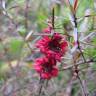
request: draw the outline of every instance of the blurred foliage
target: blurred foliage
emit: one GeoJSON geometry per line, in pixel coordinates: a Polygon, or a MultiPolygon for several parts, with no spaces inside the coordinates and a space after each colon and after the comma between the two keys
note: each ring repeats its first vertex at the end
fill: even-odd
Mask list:
{"type": "MultiPolygon", "coordinates": [[[[72,41],[73,43],[73,36],[72,38],[73,31],[73,27],[72,22],[70,19],[71,13],[68,4],[65,2],[68,0],[2,0],[5,4],[5,8],[4,10],[1,6],[1,1],[0,4],[0,88],[4,85],[7,80],[14,79],[14,77],[12,74],[9,64],[12,63],[13,69],[15,69],[16,76],[18,77],[17,73],[18,75],[19,73],[19,80],[17,81],[23,86],[29,84],[26,82],[31,82],[33,85],[31,87],[34,91],[33,93],[37,92],[37,88],[38,84],[36,80],[38,80],[39,82],[37,74],[34,73],[33,68],[33,59],[35,59],[34,53],[35,45],[36,41],[41,37],[37,35],[31,35],[31,39],[28,43],[25,38],[31,33],[29,32],[34,32],[31,34],[37,34],[37,33],[41,34],[43,29],[47,27],[47,23],[50,19],[52,15],[51,9],[52,10],[53,5],[54,6],[55,10],[55,31],[60,32],[58,33],[70,35],[70,38],[68,38],[70,47],[71,46],[73,46],[72,41]],[[34,84],[37,84],[36,87],[34,84]],[[20,83],[21,81],[23,84],[20,83]],[[28,4],[28,5],[25,4],[29,3],[28,4]],[[31,64],[28,63],[31,62],[31,64]],[[3,13],[5,12],[6,14],[3,13]]],[[[85,58],[89,60],[89,59],[94,57],[94,60],[96,60],[96,28],[96,17],[95,19],[96,11],[96,1],[94,0],[77,0],[79,1],[78,6],[76,13],[78,25],[78,29],[80,37],[80,46],[82,46],[83,51],[85,58]],[[92,37],[90,38],[86,39],[83,43],[83,39],[87,37],[90,33],[95,32],[94,35],[88,37],[92,37]],[[88,17],[83,17],[86,15],[91,15],[88,17]]],[[[85,64],[86,65],[82,64],[82,65],[78,67],[81,69],[85,67],[89,68],[82,70],[83,72],[83,76],[81,75],[82,71],[80,74],[81,80],[86,79],[87,85],[89,91],[92,90],[89,95],[89,96],[93,96],[92,95],[96,89],[96,71],[96,63],[92,63],[89,67],[85,64]]],[[[51,83],[49,83],[50,87],[48,87],[48,91],[51,95],[52,91],[54,91],[53,94],[57,89],[57,91],[61,88],[63,92],[67,89],[67,85],[71,82],[72,76],[72,71],[70,68],[69,70],[60,72],[58,77],[54,80],[55,84],[51,83]],[[50,88],[53,90],[49,90],[50,88]]],[[[80,88],[79,80],[75,79],[77,80],[72,80],[74,81],[72,85],[72,91],[70,96],[81,96],[81,91],[83,90],[79,90],[80,88]]],[[[66,66],[71,65],[71,62],[69,54],[68,56],[62,61],[64,62],[63,67],[66,66]]],[[[18,96],[28,96],[27,93],[30,91],[28,86],[29,89],[22,92],[22,89],[18,96]],[[26,95],[23,95],[21,94],[25,94],[26,95]]],[[[37,53],[37,58],[40,54],[41,53],[37,53]]],[[[7,84],[11,85],[11,82],[7,84]]],[[[52,96],[56,96],[58,95],[54,95],[52,96]]],[[[71,0],[69,1],[74,1],[72,0],[71,0]]],[[[14,96],[12,95],[11,95],[9,96],[14,96]]],[[[59,95],[57,96],[62,96],[60,95],[59,95]]],[[[20,88],[19,84],[18,85],[20,88]]]]}
{"type": "Polygon", "coordinates": [[[9,60],[12,59],[20,58],[20,55],[22,54],[20,54],[22,50],[22,47],[24,43],[23,41],[15,38],[12,38],[9,40],[10,41],[5,43],[6,55],[9,60]]]}

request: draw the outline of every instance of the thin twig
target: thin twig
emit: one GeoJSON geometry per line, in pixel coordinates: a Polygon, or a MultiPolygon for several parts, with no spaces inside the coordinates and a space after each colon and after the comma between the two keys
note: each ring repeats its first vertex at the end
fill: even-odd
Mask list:
{"type": "Polygon", "coordinates": [[[53,6],[52,13],[52,27],[54,30],[54,19],[55,15],[54,17],[55,13],[55,10],[53,6]]]}
{"type": "MultiPolygon", "coordinates": [[[[76,63],[76,65],[81,65],[85,63],[86,64],[88,64],[96,62],[96,61],[91,59],[92,60],[89,60],[85,62],[76,63]]],[[[63,71],[71,68],[75,65],[70,65],[66,67],[64,67],[58,71],[63,71]]]]}
{"type": "Polygon", "coordinates": [[[25,24],[26,32],[28,29],[28,12],[29,4],[29,0],[26,0],[25,9],[25,24]]]}
{"type": "Polygon", "coordinates": [[[40,78],[40,83],[39,81],[40,86],[38,96],[41,96],[43,85],[44,83],[44,79],[40,78]]]}
{"type": "Polygon", "coordinates": [[[77,73],[77,77],[79,80],[82,90],[84,94],[84,96],[88,96],[89,95],[85,92],[84,88],[85,89],[83,85],[82,81],[78,74],[77,73]]]}

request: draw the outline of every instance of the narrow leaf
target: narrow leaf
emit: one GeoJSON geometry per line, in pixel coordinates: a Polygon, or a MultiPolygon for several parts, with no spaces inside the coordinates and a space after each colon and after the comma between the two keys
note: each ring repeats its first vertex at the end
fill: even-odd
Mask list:
{"type": "Polygon", "coordinates": [[[78,4],[78,0],[75,0],[74,3],[74,7],[73,5],[74,10],[75,12],[78,4]]]}

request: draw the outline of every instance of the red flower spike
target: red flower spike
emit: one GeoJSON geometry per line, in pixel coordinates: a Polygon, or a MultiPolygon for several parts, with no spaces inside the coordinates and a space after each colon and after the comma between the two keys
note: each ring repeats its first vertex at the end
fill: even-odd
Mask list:
{"type": "Polygon", "coordinates": [[[34,69],[40,74],[41,78],[46,79],[51,79],[52,77],[56,77],[58,74],[58,69],[56,67],[56,60],[52,58],[44,57],[42,58],[40,58],[36,59],[34,66],[34,69]]]}
{"type": "Polygon", "coordinates": [[[51,37],[45,36],[40,40],[39,40],[36,45],[39,49],[40,47],[40,51],[49,57],[55,58],[56,60],[60,61],[62,56],[64,55],[62,54],[65,54],[68,44],[67,43],[64,39],[63,41],[63,37],[58,33],[56,33],[51,37]]]}

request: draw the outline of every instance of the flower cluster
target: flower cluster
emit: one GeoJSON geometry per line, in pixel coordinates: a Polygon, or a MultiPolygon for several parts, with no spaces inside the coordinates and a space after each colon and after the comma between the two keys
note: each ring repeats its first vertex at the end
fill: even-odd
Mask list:
{"type": "Polygon", "coordinates": [[[45,36],[40,40],[38,41],[36,46],[41,49],[40,50],[40,51],[49,57],[52,57],[59,61],[61,60],[61,58],[66,51],[67,46],[67,42],[63,40],[63,36],[62,38],[59,33],[53,33],[55,34],[51,37],[47,36],[45,36]]]}
{"type": "Polygon", "coordinates": [[[36,71],[40,74],[41,78],[48,79],[50,79],[52,77],[56,77],[58,74],[58,69],[56,67],[56,60],[51,58],[45,57],[40,58],[36,59],[34,67],[36,71]]]}
{"type": "MultiPolygon", "coordinates": [[[[59,33],[55,33],[51,36],[43,36],[42,39],[41,39],[36,43],[36,47],[40,49],[41,53],[43,53],[45,56],[41,58],[36,59],[35,62],[34,66],[35,70],[39,73],[41,78],[46,79],[51,79],[52,77],[56,77],[58,74],[58,68],[56,66],[57,61],[61,62],[59,61],[61,61],[61,57],[65,54],[68,44],[67,43],[65,39],[64,41],[63,35],[62,37],[59,33]]],[[[48,27],[46,31],[45,29],[45,33],[47,30],[48,34],[50,32],[51,34],[51,28],[50,31],[48,27]]]]}

